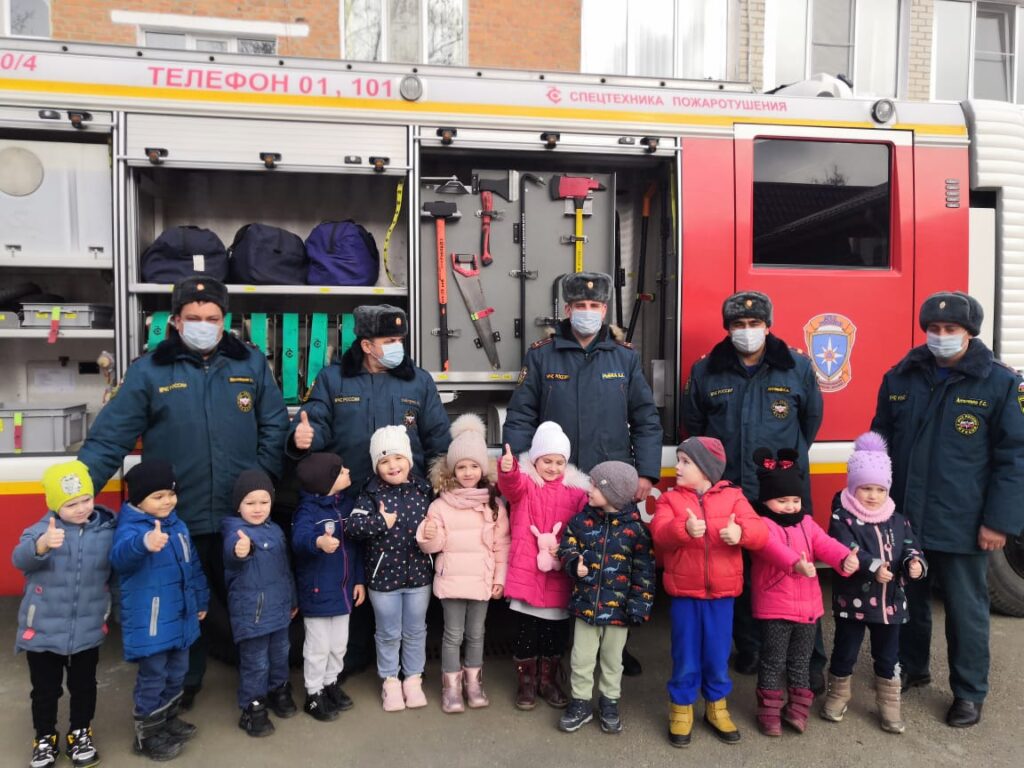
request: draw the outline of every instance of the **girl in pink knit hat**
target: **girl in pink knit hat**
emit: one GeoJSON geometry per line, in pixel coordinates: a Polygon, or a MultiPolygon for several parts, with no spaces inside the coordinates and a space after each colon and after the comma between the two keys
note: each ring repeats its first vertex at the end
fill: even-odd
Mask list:
{"type": "Polygon", "coordinates": [[[868,432],[857,438],[848,466],[848,485],[833,499],[830,534],[858,553],[860,568],[851,578],[833,580],[833,613],[836,623],[835,642],[830,664],[827,699],[821,712],[823,718],[837,723],[842,720],[851,699],[851,678],[866,628],[870,634],[875,676],[875,690],[881,728],[889,733],[902,733],[905,728],[900,711],[901,682],[896,670],[899,645],[899,627],[908,620],[906,597],[903,588],[906,578],[919,579],[925,575],[927,566],[909,522],[897,511],[889,493],[892,482],[892,471],[885,441],[878,433],[868,432]]]}
{"type": "Polygon", "coordinates": [[[441,657],[442,667],[442,710],[447,713],[463,712],[467,702],[471,709],[485,707],[490,703],[482,685],[484,627],[489,601],[503,596],[510,540],[508,515],[495,487],[495,464],[488,458],[484,422],[475,414],[464,414],[451,425],[452,439],[447,454],[435,458],[430,471],[430,480],[437,496],[415,534],[420,547],[426,553],[435,555],[433,592],[441,600],[444,618],[444,632],[441,657]],[[466,643],[464,661],[460,657],[464,638],[466,643]]]}

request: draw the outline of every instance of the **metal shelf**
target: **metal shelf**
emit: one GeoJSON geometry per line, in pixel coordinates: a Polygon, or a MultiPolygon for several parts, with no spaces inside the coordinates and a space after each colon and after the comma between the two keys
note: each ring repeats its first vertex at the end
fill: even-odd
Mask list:
{"type": "Polygon", "coordinates": [[[99,269],[108,270],[113,269],[113,258],[103,258],[92,259],[71,257],[65,258],[29,258],[25,256],[12,257],[7,253],[0,251],[0,268],[23,269],[58,269],[91,270],[99,269]]]}
{"type": "MultiPolygon", "coordinates": [[[[248,295],[282,295],[305,296],[324,295],[347,296],[408,296],[408,287],[372,286],[313,286],[291,285],[251,285],[227,284],[231,296],[248,295]]],[[[171,284],[129,283],[129,292],[137,294],[170,294],[173,288],[171,284]]]]}
{"type": "MultiPolygon", "coordinates": [[[[115,334],[114,329],[63,328],[58,331],[58,339],[113,339],[115,334]]],[[[0,328],[0,338],[46,339],[50,332],[48,328],[0,328]]]]}

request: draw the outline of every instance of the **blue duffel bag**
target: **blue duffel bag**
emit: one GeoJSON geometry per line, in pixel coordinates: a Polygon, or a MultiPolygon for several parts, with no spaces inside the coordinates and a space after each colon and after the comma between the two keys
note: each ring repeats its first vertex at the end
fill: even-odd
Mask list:
{"type": "Polygon", "coordinates": [[[345,286],[371,286],[376,284],[379,271],[379,252],[373,236],[362,226],[350,220],[321,223],[312,230],[305,243],[309,260],[308,283],[312,285],[345,286]]]}

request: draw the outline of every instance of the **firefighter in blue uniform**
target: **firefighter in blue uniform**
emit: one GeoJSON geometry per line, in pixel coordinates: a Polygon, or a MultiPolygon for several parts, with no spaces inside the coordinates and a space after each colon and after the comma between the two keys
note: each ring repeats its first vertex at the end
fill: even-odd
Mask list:
{"type": "MultiPolygon", "coordinates": [[[[729,296],[722,305],[723,325],[729,335],[713,347],[710,353],[694,364],[683,394],[683,424],[689,435],[715,437],[725,445],[727,463],[723,478],[741,487],[748,500],[757,501],[759,484],[752,455],[759,446],[796,449],[801,467],[809,467],[808,452],[822,422],[823,401],[811,360],[768,331],[774,318],[770,297],[757,291],[742,291],[729,296]]],[[[746,567],[744,593],[735,603],[733,635],[737,652],[733,667],[743,674],[755,674],[759,663],[760,636],[750,610],[749,571],[746,567]]],[[[823,689],[823,670],[826,659],[820,637],[820,627],[812,664],[812,688],[823,689]]],[[[810,474],[804,475],[804,509],[810,509],[810,474]]]]}
{"type": "Polygon", "coordinates": [[[172,289],[172,325],[166,340],[130,365],[116,395],[98,414],[77,457],[88,467],[96,488],[102,488],[118,469],[141,435],[144,459],[157,458],[172,462],[179,482],[177,514],[187,525],[212,592],[201,639],[192,645],[183,706],[189,708],[202,683],[208,646],[214,644],[219,655],[231,657],[234,651],[225,606],[220,521],[235,512],[230,501],[235,480],[243,470],[258,467],[277,479],[281,475],[288,418],[285,403],[264,355],[256,348],[223,331],[229,293],[221,282],[202,275],[183,279],[172,289]]]}
{"type": "Polygon", "coordinates": [[[968,727],[978,723],[988,689],[989,653],[989,598],[987,578],[989,556],[1024,530],[1024,382],[1016,371],[1001,363],[978,338],[984,314],[978,300],[961,292],[940,292],[924,300],[918,322],[927,335],[927,344],[914,348],[883,377],[872,427],[887,439],[893,464],[892,496],[898,508],[910,522],[929,561],[927,578],[906,584],[910,620],[900,632],[900,657],[904,689],[930,683],[931,579],[937,579],[942,585],[951,686],[954,700],[945,717],[951,727],[968,727]]]}
{"type": "MultiPolygon", "coordinates": [[[[509,405],[502,438],[516,456],[529,449],[536,428],[544,421],[556,421],[569,438],[572,452],[569,460],[585,472],[605,461],[622,461],[635,466],[640,479],[634,499],[642,502],[660,478],[663,429],[650,387],[643,375],[640,357],[630,344],[621,339],[621,331],[605,322],[612,291],[612,279],[605,273],[583,272],[566,275],[561,284],[567,318],[557,326],[553,335],[530,346],[509,405]]],[[[625,675],[641,674],[640,663],[624,650],[625,675]]]]}
{"type": "MultiPolygon", "coordinates": [[[[385,304],[361,306],[354,310],[356,340],[337,360],[320,371],[306,401],[293,419],[286,451],[291,458],[300,459],[311,452],[330,452],[340,455],[351,474],[352,484],[347,492],[354,500],[368,480],[375,476],[369,452],[370,437],[378,428],[393,425],[406,427],[413,453],[415,474],[425,478],[426,469],[435,456],[446,454],[450,440],[450,423],[432,377],[413,363],[406,353],[404,343],[408,330],[408,317],[402,309],[385,304]]],[[[373,659],[372,615],[368,602],[351,613],[348,650],[344,662],[345,674],[352,674],[365,668],[373,659]]]]}

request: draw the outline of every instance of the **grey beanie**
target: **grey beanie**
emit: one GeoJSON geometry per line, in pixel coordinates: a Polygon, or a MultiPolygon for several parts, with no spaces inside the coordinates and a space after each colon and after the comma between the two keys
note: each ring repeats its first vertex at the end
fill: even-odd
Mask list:
{"type": "Polygon", "coordinates": [[[939,292],[931,295],[923,303],[920,310],[919,321],[922,330],[926,330],[928,324],[935,322],[955,323],[962,326],[972,336],[977,336],[980,332],[984,316],[981,304],[974,298],[964,292],[954,291],[952,292],[939,292]]]}
{"type": "Polygon", "coordinates": [[[579,272],[566,275],[562,281],[562,294],[565,304],[571,304],[578,301],[595,301],[607,304],[611,300],[612,290],[612,279],[608,274],[599,272],[579,272]]]}
{"type": "Polygon", "coordinates": [[[634,467],[624,462],[616,461],[605,461],[592,468],[589,473],[593,487],[601,492],[610,505],[616,510],[620,510],[633,501],[639,484],[638,474],[634,467]]]}
{"type": "Polygon", "coordinates": [[[726,465],[726,456],[723,444],[716,438],[700,436],[702,437],[689,437],[677,446],[677,452],[685,453],[709,480],[713,485],[720,481],[724,473],[726,465]]]}
{"type": "Polygon", "coordinates": [[[354,308],[354,316],[355,324],[354,331],[357,338],[405,337],[408,333],[408,321],[406,313],[401,308],[386,304],[378,305],[364,305],[354,308]]]}
{"type": "Polygon", "coordinates": [[[756,291],[741,291],[731,295],[722,303],[723,327],[728,330],[731,322],[738,319],[747,318],[759,319],[765,322],[766,326],[771,327],[773,320],[773,308],[771,300],[766,294],[756,291]]]}

